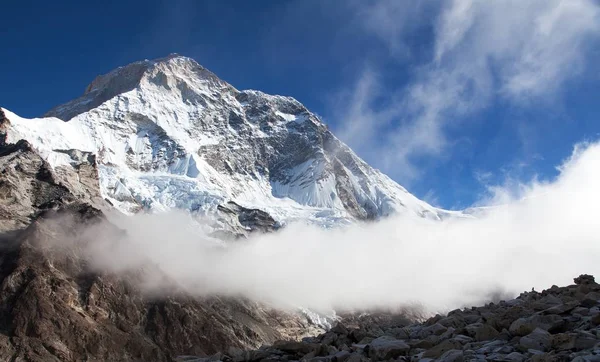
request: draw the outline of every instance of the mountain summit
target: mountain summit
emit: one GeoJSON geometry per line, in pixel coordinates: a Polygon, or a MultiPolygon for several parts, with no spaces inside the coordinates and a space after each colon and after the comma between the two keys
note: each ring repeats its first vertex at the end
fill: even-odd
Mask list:
{"type": "Polygon", "coordinates": [[[451,213],[431,206],[415,197],[391,179],[362,160],[346,145],[333,135],[320,119],[294,98],[270,95],[254,90],[239,91],[190,58],[173,54],[165,58],[136,62],[97,77],[81,97],[50,110],[44,118],[25,119],[5,110],[6,119],[0,127],[6,142],[13,143],[25,138],[53,168],[72,167],[73,161],[67,149],[96,154],[102,196],[125,214],[143,209],[158,211],[172,209],[182,209],[201,214],[218,214],[221,206],[233,201],[236,207],[258,209],[277,222],[283,224],[299,220],[330,227],[360,219],[376,219],[396,212],[439,220],[451,213]]]}

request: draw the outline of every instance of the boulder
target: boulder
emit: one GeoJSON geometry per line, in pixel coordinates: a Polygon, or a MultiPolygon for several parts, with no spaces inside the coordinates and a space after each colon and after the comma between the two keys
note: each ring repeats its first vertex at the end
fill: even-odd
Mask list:
{"type": "Polygon", "coordinates": [[[441,362],[463,362],[464,360],[463,350],[458,350],[454,349],[446,352],[436,361],[441,362]]]}
{"type": "MultiPolygon", "coordinates": [[[[492,318],[487,318],[489,324],[499,331],[503,329],[508,329],[513,322],[519,318],[526,317],[532,314],[521,305],[513,305],[507,308],[497,311],[492,318]]],[[[513,301],[519,301],[517,298],[513,301]]]]}
{"type": "Polygon", "coordinates": [[[400,340],[395,339],[387,336],[383,336],[373,340],[369,345],[368,355],[372,360],[377,361],[383,361],[397,358],[401,356],[406,356],[410,350],[410,346],[406,343],[400,340]]]}
{"type": "Polygon", "coordinates": [[[412,348],[423,349],[427,350],[428,349],[432,348],[435,344],[434,343],[430,341],[425,339],[426,340],[414,340],[410,342],[409,342],[412,348]]]}
{"type": "Polygon", "coordinates": [[[565,325],[563,318],[557,315],[545,315],[537,314],[530,317],[516,319],[510,326],[509,331],[512,335],[519,336],[523,336],[529,334],[537,328],[547,331],[553,332],[557,331],[565,325]]]}
{"type": "Polygon", "coordinates": [[[449,339],[456,335],[456,329],[452,327],[449,327],[444,333],[438,336],[437,335],[438,342],[449,339]]]}
{"type": "Polygon", "coordinates": [[[526,360],[526,356],[518,352],[513,352],[506,355],[505,358],[506,361],[510,361],[521,362],[526,360]]]}
{"type": "Polygon", "coordinates": [[[597,306],[600,302],[600,293],[596,292],[588,292],[590,293],[586,294],[581,302],[581,306],[588,308],[591,308],[597,306]]]}
{"type": "Polygon", "coordinates": [[[578,301],[571,301],[566,303],[553,306],[542,311],[543,314],[563,314],[571,311],[578,307],[581,303],[578,301]]]}
{"type": "Polygon", "coordinates": [[[599,342],[596,335],[585,331],[578,331],[575,338],[574,347],[577,351],[584,350],[593,348],[599,342]]]}
{"type": "Polygon", "coordinates": [[[337,341],[339,337],[339,335],[331,331],[329,331],[323,335],[321,339],[321,343],[325,344],[330,345],[337,341]]]}
{"type": "Polygon", "coordinates": [[[469,343],[473,341],[473,338],[472,338],[468,336],[459,334],[452,338],[452,340],[460,343],[463,344],[469,343]]]}
{"type": "Polygon", "coordinates": [[[330,329],[330,332],[332,332],[339,335],[347,335],[349,334],[349,330],[341,323],[337,323],[334,327],[330,329]]]}
{"type": "Polygon", "coordinates": [[[375,339],[371,337],[365,337],[357,343],[360,345],[366,345],[370,343],[375,339]]]}
{"type": "Polygon", "coordinates": [[[461,328],[467,325],[463,317],[457,314],[451,315],[449,314],[448,316],[440,320],[438,323],[445,327],[450,328],[448,327],[461,328]]]}
{"type": "Polygon", "coordinates": [[[426,351],[423,355],[424,358],[439,358],[445,353],[451,350],[462,350],[462,345],[460,342],[452,340],[447,340],[442,342],[434,347],[426,351]]]}
{"type": "Polygon", "coordinates": [[[432,335],[438,336],[446,332],[447,329],[448,328],[439,323],[436,323],[432,325],[425,328],[421,330],[419,334],[419,338],[425,338],[432,335]]]}
{"type": "Polygon", "coordinates": [[[344,362],[348,360],[351,356],[351,353],[348,351],[341,351],[334,354],[334,356],[332,358],[332,362],[344,362]]]}
{"type": "Polygon", "coordinates": [[[357,343],[367,336],[367,332],[363,329],[354,329],[350,331],[348,335],[352,342],[357,343]]]}
{"type": "Polygon", "coordinates": [[[557,296],[553,294],[549,294],[542,297],[538,302],[537,300],[536,304],[543,305],[547,307],[554,306],[562,304],[564,304],[563,300],[557,296]]]}
{"type": "Polygon", "coordinates": [[[475,329],[475,334],[474,336],[476,341],[485,341],[493,339],[499,335],[500,334],[496,329],[489,325],[485,324],[480,326],[475,329]]]}
{"type": "Polygon", "coordinates": [[[547,351],[551,348],[552,344],[552,335],[545,330],[537,327],[534,331],[520,339],[519,344],[523,349],[527,350],[531,349],[541,351],[547,351]]]}
{"type": "Polygon", "coordinates": [[[552,336],[552,348],[558,350],[570,350],[575,349],[575,342],[577,337],[577,333],[560,333],[552,336]]]}
{"type": "Polygon", "coordinates": [[[592,324],[592,325],[596,326],[600,325],[600,314],[595,314],[595,315],[591,317],[590,321],[592,324]]]}
{"type": "Polygon", "coordinates": [[[474,324],[470,324],[465,327],[464,330],[467,335],[471,337],[475,337],[476,330],[484,324],[481,323],[472,323],[474,324]]]}
{"type": "Polygon", "coordinates": [[[506,342],[501,340],[493,340],[481,345],[481,343],[473,343],[469,345],[465,346],[465,348],[471,348],[476,349],[476,352],[480,354],[487,354],[492,352],[496,352],[500,349],[506,345],[506,342]]]}
{"type": "Polygon", "coordinates": [[[465,316],[464,319],[467,325],[470,324],[477,323],[481,321],[481,316],[477,314],[469,314],[465,316]]]}
{"type": "Polygon", "coordinates": [[[398,339],[409,339],[410,335],[406,328],[398,327],[390,329],[386,333],[398,339]]]}

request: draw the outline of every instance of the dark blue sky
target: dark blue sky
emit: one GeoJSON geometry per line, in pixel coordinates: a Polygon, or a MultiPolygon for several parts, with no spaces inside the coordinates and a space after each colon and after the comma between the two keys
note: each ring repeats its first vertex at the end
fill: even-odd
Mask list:
{"type": "Polygon", "coordinates": [[[79,95],[95,76],[137,60],[162,57],[174,52],[191,57],[240,89],[253,88],[272,93],[293,95],[313,107],[319,107],[322,97],[343,80],[346,71],[350,73],[353,61],[344,55],[358,52],[354,44],[343,43],[333,44],[338,30],[327,27],[328,15],[305,9],[305,14],[298,14],[284,1],[262,1],[258,3],[242,1],[151,1],[119,1],[97,2],[63,1],[58,2],[36,1],[9,1],[6,19],[1,25],[4,50],[11,55],[3,58],[2,83],[11,87],[11,91],[2,95],[3,104],[24,116],[36,116],[59,103],[67,101],[79,95]]]}
{"type": "MultiPolygon", "coordinates": [[[[599,138],[600,126],[598,119],[600,86],[597,44],[596,17],[578,28],[567,27],[569,13],[552,25],[567,41],[540,40],[538,32],[528,38],[525,24],[521,42],[498,38],[498,47],[491,50],[481,44],[483,35],[501,32],[479,19],[456,45],[445,37],[451,29],[441,21],[451,9],[441,8],[436,1],[405,2],[394,1],[348,2],[305,0],[283,1],[73,1],[4,1],[0,38],[3,50],[0,60],[0,105],[24,117],[34,117],[81,94],[94,77],[136,60],[158,58],[174,52],[191,57],[239,89],[259,89],[268,93],[293,96],[317,113],[366,160],[390,175],[420,197],[447,208],[465,208],[485,195],[487,186],[511,180],[547,179],[556,176],[555,166],[568,157],[575,142],[599,138]],[[441,44],[455,46],[440,60],[434,61],[441,44]],[[370,71],[377,75],[367,88],[361,88],[361,80],[372,80],[370,71]],[[515,66],[525,58],[534,71],[515,66]],[[489,59],[481,72],[475,65],[479,59],[489,59]],[[347,131],[353,120],[359,124],[358,133],[347,131]],[[434,124],[421,133],[410,126],[434,124]],[[463,77],[477,85],[463,88],[463,77]],[[536,54],[543,56],[544,62],[536,63],[536,54]],[[424,95],[415,95],[417,89],[425,89],[424,95]],[[434,99],[444,103],[441,111],[434,99]],[[427,133],[441,133],[429,139],[427,133]],[[489,83],[476,84],[489,77],[489,83]],[[532,46],[537,53],[527,53],[532,46]],[[574,48],[564,44],[579,44],[574,48]]],[[[488,12],[520,27],[519,21],[492,9],[488,12]]],[[[473,18],[486,20],[487,9],[473,9],[473,18]]],[[[581,0],[585,14],[598,7],[594,2],[581,0]]],[[[532,18],[548,10],[543,2],[538,9],[531,10],[532,18]]]]}

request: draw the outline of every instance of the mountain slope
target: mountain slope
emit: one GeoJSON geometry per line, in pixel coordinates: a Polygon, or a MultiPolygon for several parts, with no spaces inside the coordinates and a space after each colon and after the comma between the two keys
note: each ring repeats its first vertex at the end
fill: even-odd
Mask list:
{"type": "MultiPolygon", "coordinates": [[[[189,294],[150,260],[141,266],[116,272],[100,267],[94,250],[129,243],[126,232],[109,223],[101,211],[89,204],[96,203],[101,207],[94,157],[82,157],[75,174],[67,167],[52,168],[26,141],[22,140],[15,144],[0,143],[0,283],[0,361],[171,361],[181,354],[208,354],[234,347],[239,348],[257,347],[280,338],[297,338],[320,331],[310,314],[276,311],[266,305],[241,298],[228,298],[216,296],[200,298],[189,294]],[[149,291],[147,281],[158,282],[160,293],[149,291]]],[[[238,211],[249,221],[260,222],[263,218],[228,205],[231,211],[238,211]]]]}
{"type": "Polygon", "coordinates": [[[23,119],[5,109],[7,120],[2,127],[7,143],[25,139],[54,167],[69,165],[74,162],[63,150],[73,149],[96,154],[102,195],[121,211],[184,209],[201,214],[216,214],[219,206],[232,201],[243,207],[256,208],[267,212],[279,223],[305,220],[326,226],[339,225],[357,219],[373,219],[395,213],[404,213],[439,220],[451,213],[433,207],[415,197],[385,175],[369,166],[333,135],[317,117],[294,98],[268,95],[257,91],[239,91],[188,57],[172,55],[158,60],[136,62],[96,78],[81,97],[47,112],[46,118],[23,119]]]}

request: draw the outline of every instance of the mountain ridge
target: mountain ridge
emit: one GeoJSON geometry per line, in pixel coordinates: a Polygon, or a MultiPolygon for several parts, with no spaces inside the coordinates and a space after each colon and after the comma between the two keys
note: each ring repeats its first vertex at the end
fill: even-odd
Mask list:
{"type": "Polygon", "coordinates": [[[395,213],[402,213],[438,220],[459,214],[433,207],[415,197],[380,171],[372,168],[329,131],[327,126],[301,103],[292,97],[268,95],[256,90],[239,91],[190,58],[172,54],[164,58],[135,62],[97,77],[87,88],[82,96],[50,110],[46,118],[27,120],[7,111],[8,122],[4,132],[7,140],[14,143],[19,139],[28,139],[53,166],[71,163],[63,154],[57,154],[57,149],[76,149],[97,154],[102,195],[120,210],[129,213],[143,209],[161,211],[176,208],[204,214],[215,214],[218,205],[232,201],[244,207],[264,210],[280,223],[303,221],[327,227],[348,224],[354,220],[375,219],[395,213]]]}

